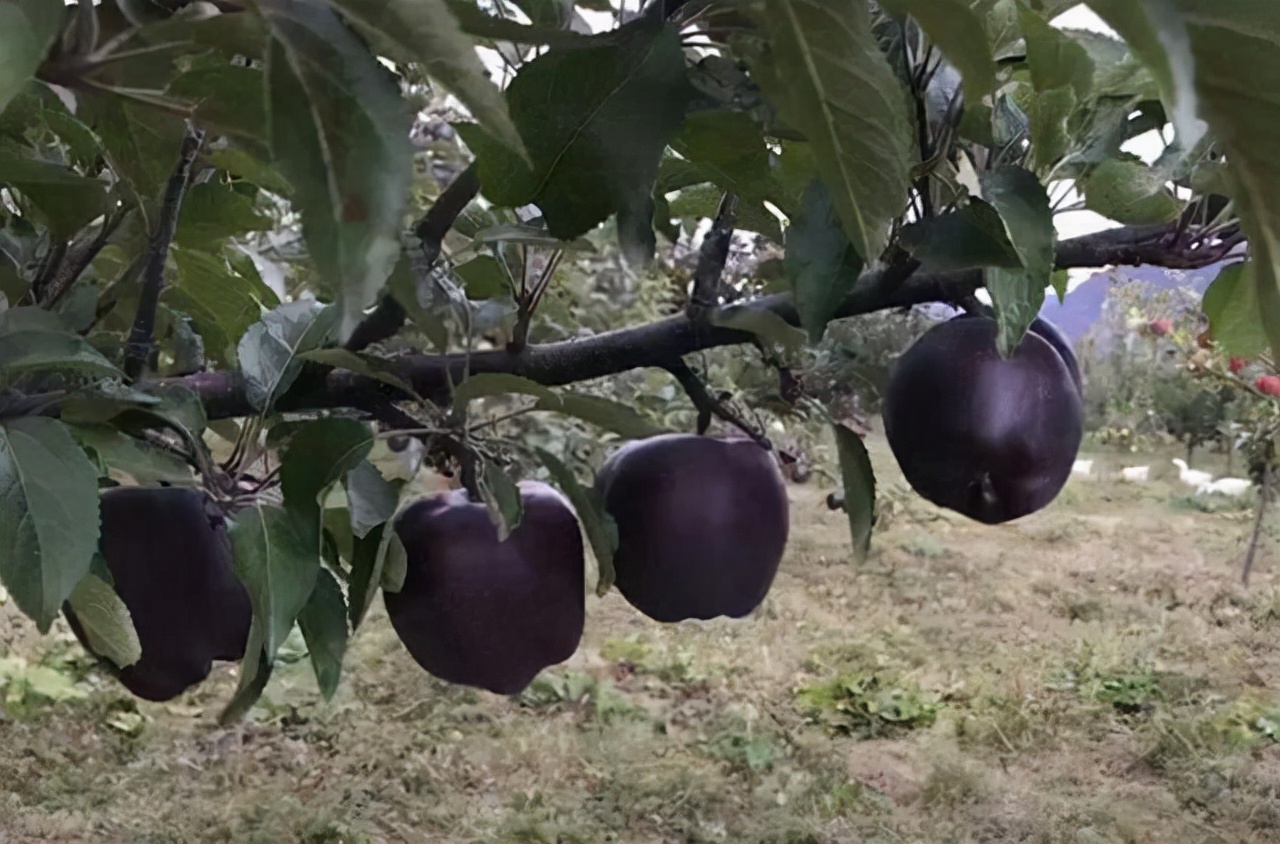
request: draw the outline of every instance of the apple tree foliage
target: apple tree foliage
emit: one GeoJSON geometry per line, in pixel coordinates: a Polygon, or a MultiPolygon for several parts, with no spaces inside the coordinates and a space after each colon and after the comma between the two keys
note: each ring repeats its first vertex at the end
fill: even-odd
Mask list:
{"type": "MultiPolygon", "coordinates": [[[[579,455],[505,439],[497,417],[475,415],[476,402],[507,401],[516,411],[571,417],[621,440],[665,430],[643,407],[611,398],[607,385],[646,368],[674,378],[706,420],[751,424],[685,359],[703,350],[740,344],[757,367],[781,372],[778,400],[803,401],[787,362],[822,339],[831,319],[936,301],[964,304],[985,286],[999,322],[1001,350],[1014,348],[1047,295],[1062,294],[1066,268],[1145,263],[1188,268],[1233,259],[1206,299],[1215,337],[1238,355],[1280,347],[1280,4],[1248,0],[1086,0],[1119,37],[1053,26],[1070,0],[660,0],[645,5],[591,0],[107,0],[0,0],[0,582],[42,631],[71,605],[121,666],[138,657],[128,618],[100,574],[98,489],[118,482],[203,486],[228,509],[237,570],[253,597],[255,624],[230,719],[261,694],[281,640],[299,624],[325,695],[337,686],[345,645],[380,589],[399,589],[404,557],[389,524],[406,499],[404,478],[389,478],[369,459],[379,439],[401,430],[423,438],[432,464],[458,473],[506,532],[521,518],[511,453],[538,464],[575,504],[607,589],[614,533],[579,455]],[[611,245],[627,276],[671,274],[688,306],[649,321],[584,332],[555,303],[564,266],[588,266],[600,244],[611,245]],[[437,185],[435,153],[412,131],[426,92],[451,104],[448,134],[466,157],[437,185]],[[781,256],[746,279],[724,272],[734,231],[755,232],[781,256]],[[1118,223],[1111,231],[1058,241],[1054,217],[1081,205],[1118,223]],[[692,272],[672,274],[670,257],[710,220],[692,272]],[[1151,164],[1126,151],[1128,140],[1158,130],[1164,152],[1151,164]],[[207,445],[216,432],[236,445],[218,462],[207,445]],[[506,326],[505,343],[484,342],[493,323],[506,326]]],[[[871,537],[875,479],[860,436],[833,419],[855,555],[871,537]]],[[[609,289],[573,293],[612,302],[609,289]]]]}

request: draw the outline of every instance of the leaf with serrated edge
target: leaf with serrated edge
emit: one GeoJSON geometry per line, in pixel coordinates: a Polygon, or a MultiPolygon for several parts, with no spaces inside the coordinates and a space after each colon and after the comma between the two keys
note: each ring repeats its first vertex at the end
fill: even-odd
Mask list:
{"type": "Polygon", "coordinates": [[[528,155],[499,89],[491,80],[470,38],[464,33],[446,0],[336,0],[336,4],[351,18],[367,29],[375,31],[400,56],[421,66],[446,89],[456,97],[492,136],[526,161],[528,155]]]}
{"type": "Polygon", "coordinates": [[[785,266],[793,288],[793,296],[801,323],[807,331],[810,342],[816,343],[821,340],[828,323],[858,278],[864,263],[841,227],[826,186],[821,180],[814,180],[804,194],[800,213],[786,234],[785,266]]]}
{"type": "Polygon", "coordinates": [[[734,305],[717,309],[712,313],[711,322],[720,327],[738,330],[753,334],[764,344],[780,347],[789,353],[796,353],[807,344],[806,334],[771,311],[749,305],[734,305]]]}
{"type": "Polygon", "coordinates": [[[881,6],[887,10],[910,14],[963,77],[966,102],[977,103],[995,86],[995,65],[990,44],[980,18],[968,0],[882,0],[881,6]]]}
{"type": "Polygon", "coordinates": [[[521,376],[503,373],[482,373],[471,376],[456,386],[454,390],[454,405],[464,405],[469,402],[480,398],[511,394],[521,394],[533,396],[550,401],[555,401],[555,393],[549,388],[521,376]]]}
{"type": "Polygon", "coordinates": [[[362,462],[370,453],[374,442],[373,433],[368,424],[354,419],[328,418],[305,423],[291,438],[281,460],[280,475],[281,487],[287,507],[314,520],[318,531],[320,514],[320,496],[362,462]]]}
{"type": "Polygon", "coordinates": [[[315,586],[309,599],[298,618],[298,623],[308,649],[310,659],[320,692],[326,701],[331,700],[338,686],[348,640],[347,607],[339,584],[329,570],[321,569],[318,573],[315,586]]]}
{"type": "Polygon", "coordinates": [[[845,505],[853,547],[855,563],[864,561],[869,551],[874,521],[875,494],[875,475],[865,444],[861,437],[844,425],[834,424],[834,430],[838,451],[845,505]]]}
{"type": "Polygon", "coordinates": [[[1021,168],[1006,166],[982,174],[983,198],[1000,213],[1010,240],[1022,261],[1023,269],[990,268],[986,270],[986,286],[991,296],[1000,328],[998,342],[1000,353],[1005,356],[1011,355],[1041,308],[1054,266],[1055,230],[1047,191],[1033,173],[1021,168]]]}
{"type": "Polygon", "coordinates": [[[377,526],[384,523],[394,515],[399,505],[399,491],[395,485],[387,481],[375,465],[368,460],[364,460],[345,475],[344,486],[347,496],[350,527],[352,534],[357,538],[363,538],[377,526]]]}
{"type": "Polygon", "coordinates": [[[475,153],[484,195],[494,202],[516,208],[533,202],[543,212],[550,235],[560,240],[572,240],[590,231],[614,213],[638,208],[650,200],[665,146],[680,128],[691,92],[678,30],[648,16],[600,36],[588,37],[581,48],[548,52],[523,65],[506,92],[511,115],[527,147],[532,168],[474,124],[458,124],[458,132],[475,153]]]}
{"type": "Polygon", "coordinates": [[[268,134],[276,163],[294,188],[291,205],[301,213],[304,235],[312,260],[326,286],[339,294],[339,342],[345,342],[387,280],[401,252],[400,232],[413,174],[410,118],[394,79],[329,4],[311,0],[259,0],[256,4],[271,32],[265,70],[268,101],[268,134]]]}
{"type": "Polygon", "coordinates": [[[523,501],[517,484],[496,464],[486,461],[477,479],[478,491],[488,510],[491,519],[497,529],[498,542],[505,542],[511,532],[519,526],[523,516],[523,501]]]}
{"type": "Polygon", "coordinates": [[[261,622],[255,617],[251,622],[245,657],[240,666],[239,682],[232,698],[223,709],[218,718],[219,725],[225,727],[239,720],[248,712],[261,696],[267,685],[274,669],[274,662],[267,658],[263,648],[264,637],[261,622]]]}
{"type": "Polygon", "coordinates": [[[858,253],[868,259],[878,259],[886,241],[889,223],[901,212],[909,186],[914,147],[907,107],[908,98],[875,38],[869,6],[862,0],[765,0],[763,22],[769,37],[769,50],[750,59],[755,78],[786,120],[801,130],[811,143],[818,172],[827,185],[846,232],[858,253]]]}
{"type": "Polygon", "coordinates": [[[68,596],[89,571],[101,532],[96,468],[60,421],[42,417],[22,417],[0,425],[0,534],[5,545],[0,557],[0,582],[25,614],[33,619],[42,633],[47,632],[68,596]]]}
{"type": "Polygon", "coordinates": [[[125,668],[137,662],[141,656],[141,645],[128,608],[109,583],[90,573],[80,581],[68,598],[68,602],[93,652],[109,660],[120,668],[125,668]]]}
{"type": "Polygon", "coordinates": [[[277,307],[248,329],[239,342],[237,351],[242,374],[244,378],[246,399],[259,411],[266,411],[286,392],[298,375],[303,363],[299,355],[322,345],[330,335],[337,317],[337,310],[314,301],[300,300],[277,307]]]}
{"type": "Polygon", "coordinates": [[[257,503],[238,512],[228,531],[234,548],[236,570],[249,591],[255,619],[262,625],[262,643],[268,662],[273,661],[276,653],[311,594],[320,565],[319,547],[308,538],[306,526],[300,525],[295,515],[281,508],[257,503]]]}
{"type": "Polygon", "coordinates": [[[4,111],[10,102],[34,77],[50,46],[59,33],[65,6],[45,0],[20,0],[16,2],[0,3],[0,55],[5,59],[0,64],[0,112],[4,111]]]}
{"type": "Polygon", "coordinates": [[[1240,356],[1247,359],[1255,357],[1266,350],[1268,342],[1257,297],[1257,290],[1253,262],[1245,261],[1223,267],[1203,295],[1202,310],[1208,318],[1214,340],[1226,354],[1240,356]]]}
{"type": "Polygon", "coordinates": [[[586,534],[598,567],[597,595],[602,597],[614,583],[614,575],[613,558],[619,543],[616,522],[606,509],[603,499],[595,489],[580,483],[569,468],[556,456],[541,448],[534,448],[537,454],[559,488],[570,501],[586,534]]]}
{"type": "Polygon", "coordinates": [[[535,408],[571,416],[629,439],[640,439],[664,433],[668,430],[652,422],[633,407],[610,399],[565,390],[538,401],[535,408]]]}

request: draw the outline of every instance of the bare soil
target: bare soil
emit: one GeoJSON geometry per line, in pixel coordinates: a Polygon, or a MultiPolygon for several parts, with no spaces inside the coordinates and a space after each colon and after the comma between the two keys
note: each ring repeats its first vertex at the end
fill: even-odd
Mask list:
{"type": "Polygon", "coordinates": [[[222,730],[214,717],[234,686],[234,666],[220,666],[205,685],[169,705],[133,701],[86,660],[64,625],[44,638],[10,606],[0,608],[0,843],[111,842],[468,842],[740,842],[752,844],[863,842],[1042,842],[1046,844],[1280,842],[1280,547],[1269,530],[1250,587],[1240,585],[1240,564],[1252,514],[1239,504],[1194,505],[1165,455],[1098,455],[1094,479],[1076,478],[1049,509],[1011,525],[987,528],[936,509],[907,492],[881,439],[872,438],[884,507],[870,560],[851,565],[843,516],[826,510],[823,482],[791,487],[794,538],[770,597],[750,619],[660,626],[637,613],[616,593],[590,603],[587,633],[577,654],[514,700],[439,683],[411,662],[378,608],[352,644],[342,686],[332,703],[319,700],[303,651],[297,645],[244,725],[222,730]],[[1154,477],[1144,486],[1109,479],[1116,468],[1148,461],[1154,477]]]}

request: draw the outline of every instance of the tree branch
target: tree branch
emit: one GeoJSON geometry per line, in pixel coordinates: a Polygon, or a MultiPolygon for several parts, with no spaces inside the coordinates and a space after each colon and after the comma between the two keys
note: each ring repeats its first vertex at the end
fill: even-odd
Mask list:
{"type": "Polygon", "coordinates": [[[711,227],[704,237],[694,275],[692,292],[686,309],[690,320],[704,325],[719,302],[722,277],[726,266],[735,225],[736,195],[727,191],[721,199],[711,227]]]}
{"type": "Polygon", "coordinates": [[[103,223],[94,233],[72,244],[47,286],[40,293],[40,306],[49,309],[55,306],[70,289],[101,251],[126,216],[124,212],[109,213],[104,219],[103,223]]]}
{"type": "MultiPolygon", "coordinates": [[[[419,395],[444,405],[449,399],[451,386],[475,373],[512,373],[548,386],[560,386],[646,367],[667,368],[673,360],[704,349],[756,341],[754,334],[717,325],[696,326],[683,313],[642,325],[612,330],[587,338],[531,345],[516,356],[504,349],[467,354],[411,355],[396,360],[397,374],[409,381],[419,395]]],[[[1173,230],[1173,225],[1110,230],[1063,241],[1058,246],[1057,269],[1151,262],[1178,267],[1203,267],[1226,257],[1212,246],[1179,253],[1163,241],[1173,230]]],[[[901,265],[863,273],[842,303],[835,316],[846,317],[927,303],[963,301],[984,283],[981,270],[945,273],[917,272],[904,278],[901,265]]],[[[341,369],[331,371],[318,384],[289,393],[279,405],[280,411],[343,407],[367,408],[379,401],[409,399],[382,382],[341,369]]],[[[183,384],[201,396],[210,420],[254,414],[235,373],[205,372],[163,382],[183,384]]],[[[799,317],[787,293],[756,298],[740,306],[773,312],[792,325],[799,325],[799,317]]]]}
{"type": "MultiPolygon", "coordinates": [[[[439,258],[445,236],[467,206],[480,192],[480,184],[477,170],[474,163],[461,172],[414,227],[414,233],[420,240],[425,259],[425,266],[429,270],[439,258]]],[[[349,351],[360,351],[373,344],[394,336],[402,327],[407,315],[401,304],[389,292],[384,294],[374,311],[356,327],[346,345],[349,351]]]]}
{"type": "Polygon", "coordinates": [[[205,132],[188,124],[181,146],[178,165],[168,181],[158,220],[150,240],[147,261],[143,274],[140,298],[133,325],[125,349],[124,372],[131,381],[139,378],[145,369],[152,350],[156,315],[164,279],[164,271],[169,248],[176,231],[179,215],[190,177],[195,158],[204,140],[205,132]]]}
{"type": "Polygon", "coordinates": [[[725,399],[726,393],[718,397],[712,395],[698,375],[682,360],[676,360],[665,367],[678,381],[698,411],[698,434],[704,433],[708,427],[712,416],[722,419],[738,428],[764,448],[771,450],[772,445],[762,430],[743,419],[727,406],[725,399]]]}

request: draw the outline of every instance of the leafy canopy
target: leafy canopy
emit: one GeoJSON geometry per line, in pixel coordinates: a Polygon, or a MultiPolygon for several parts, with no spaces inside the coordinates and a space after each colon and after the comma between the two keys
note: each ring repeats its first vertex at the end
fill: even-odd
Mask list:
{"type": "MultiPolygon", "coordinates": [[[[795,364],[841,315],[902,304],[912,272],[985,285],[999,322],[1001,349],[1014,348],[1066,267],[1105,264],[1113,252],[1063,257],[1054,218],[1080,206],[1131,229],[1147,260],[1189,267],[1239,255],[1205,297],[1217,342],[1242,354],[1280,345],[1280,4],[1249,0],[1086,0],[1116,36],[1054,25],[1076,3],[1042,0],[666,0],[636,16],[608,2],[445,0],[252,0],[241,2],[0,0],[0,542],[0,582],[43,630],[66,602],[97,605],[92,634],[121,662],[136,658],[136,635],[101,572],[91,573],[99,536],[96,489],[114,483],[202,483],[229,514],[237,571],[251,593],[255,620],[241,686],[225,715],[236,718],[262,693],[281,642],[299,624],[324,695],[337,688],[346,643],[379,589],[399,589],[404,563],[391,522],[409,498],[409,477],[368,415],[414,426],[489,507],[504,534],[521,520],[516,473],[548,476],[575,503],[608,590],[616,531],[588,480],[599,442],[647,436],[689,423],[667,411],[672,384],[590,380],[646,366],[672,367],[691,349],[755,338],[760,355],[738,357],[742,371],[795,364]],[[705,220],[754,234],[769,259],[737,275],[706,248],[694,267],[677,259],[705,220]],[[503,430],[532,414],[593,436],[502,438],[503,430]],[[722,339],[692,346],[666,295],[683,302],[691,285],[703,309],[696,331],[722,339]],[[621,326],[638,315],[668,320],[573,345],[529,346],[621,326]],[[184,136],[204,132],[188,179],[175,181],[184,136]],[[1133,155],[1129,141],[1158,131],[1162,153],[1152,161],[1133,155]],[[146,374],[133,382],[123,372],[141,355],[146,374]]],[[[856,556],[866,552],[874,520],[875,478],[859,436],[833,421],[856,556]]]]}

